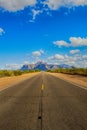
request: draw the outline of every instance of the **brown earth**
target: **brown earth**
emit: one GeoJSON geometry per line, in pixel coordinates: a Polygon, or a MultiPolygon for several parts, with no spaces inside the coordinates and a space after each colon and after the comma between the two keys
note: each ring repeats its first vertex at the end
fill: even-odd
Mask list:
{"type": "Polygon", "coordinates": [[[36,75],[37,75],[38,71],[37,73],[34,73],[24,74],[20,76],[6,77],[0,78],[0,90],[2,90],[9,87],[22,81],[32,77],[36,75]]]}
{"type": "Polygon", "coordinates": [[[65,74],[59,73],[48,73],[50,74],[57,77],[71,82],[81,86],[87,89],[87,77],[86,76],[74,75],[65,74]]]}

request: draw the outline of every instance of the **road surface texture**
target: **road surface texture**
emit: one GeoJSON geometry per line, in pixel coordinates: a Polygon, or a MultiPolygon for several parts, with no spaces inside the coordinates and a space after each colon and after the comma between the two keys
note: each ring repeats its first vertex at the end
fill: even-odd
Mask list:
{"type": "Polygon", "coordinates": [[[87,130],[87,90],[81,88],[69,83],[55,77],[47,73],[41,72],[43,73],[41,73],[18,84],[8,88],[0,92],[0,130],[87,130]]]}

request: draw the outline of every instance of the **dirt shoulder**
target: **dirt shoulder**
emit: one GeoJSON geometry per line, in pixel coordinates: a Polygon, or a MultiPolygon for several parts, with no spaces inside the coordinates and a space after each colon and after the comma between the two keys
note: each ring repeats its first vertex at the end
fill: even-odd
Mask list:
{"type": "Polygon", "coordinates": [[[83,76],[75,75],[71,75],[59,73],[48,73],[50,74],[57,77],[68,81],[74,83],[83,87],[87,89],[87,77],[83,76]]]}
{"type": "Polygon", "coordinates": [[[20,82],[27,79],[32,77],[38,74],[39,72],[35,73],[24,74],[20,76],[7,77],[1,78],[0,79],[0,91],[11,86],[20,82]]]}

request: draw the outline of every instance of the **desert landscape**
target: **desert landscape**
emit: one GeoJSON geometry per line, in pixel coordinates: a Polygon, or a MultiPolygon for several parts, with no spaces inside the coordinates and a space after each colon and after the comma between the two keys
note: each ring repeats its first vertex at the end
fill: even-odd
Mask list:
{"type": "Polygon", "coordinates": [[[30,78],[38,74],[38,72],[36,73],[31,73],[25,74],[18,76],[6,77],[0,78],[0,91],[12,86],[13,85],[14,85],[25,80],[30,78]]]}
{"type": "Polygon", "coordinates": [[[0,130],[87,130],[87,0],[0,0],[0,130]]]}
{"type": "MultiPolygon", "coordinates": [[[[25,80],[30,78],[40,73],[41,72],[37,72],[35,73],[31,73],[25,74],[18,76],[6,77],[0,78],[0,91],[12,86],[13,85],[14,85],[25,80]]],[[[65,80],[71,82],[84,88],[87,89],[87,77],[86,76],[74,75],[65,74],[59,73],[49,73],[48,71],[48,74],[55,76],[63,80],[65,80]]]]}

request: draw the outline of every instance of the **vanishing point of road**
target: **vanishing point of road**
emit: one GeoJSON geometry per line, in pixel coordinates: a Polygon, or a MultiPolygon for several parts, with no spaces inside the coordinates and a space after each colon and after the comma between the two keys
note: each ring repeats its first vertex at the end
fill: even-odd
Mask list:
{"type": "Polygon", "coordinates": [[[84,89],[67,82],[51,75],[49,73],[41,72],[35,76],[24,81],[20,83],[6,89],[0,92],[0,130],[87,130],[87,90],[84,89]]]}

